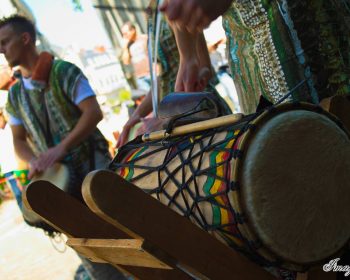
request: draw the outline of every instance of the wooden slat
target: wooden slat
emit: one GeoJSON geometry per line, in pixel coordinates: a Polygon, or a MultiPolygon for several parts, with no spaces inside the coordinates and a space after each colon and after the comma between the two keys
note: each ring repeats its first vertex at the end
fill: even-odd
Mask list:
{"type": "MultiPolygon", "coordinates": [[[[69,237],[81,238],[108,239],[129,239],[130,237],[119,229],[103,220],[95,214],[85,205],[47,181],[37,181],[29,185],[24,193],[23,202],[45,220],[49,224],[69,237]]],[[[188,275],[178,269],[169,270],[148,268],[141,267],[125,266],[117,266],[139,279],[151,280],[162,279],[166,280],[191,279],[188,275]]],[[[91,251],[90,254],[92,258],[98,258],[95,253],[91,251]]]]}
{"type": "Polygon", "coordinates": [[[124,239],[128,238],[127,234],[112,225],[107,223],[97,216],[86,206],[73,197],[69,195],[49,182],[45,181],[38,181],[30,184],[26,189],[23,196],[23,202],[46,221],[49,224],[60,231],[69,236],[81,238],[114,238],[117,236],[124,239]]]}
{"type": "Polygon", "coordinates": [[[148,267],[152,268],[171,269],[169,266],[144,250],[143,246],[144,242],[143,240],[135,239],[120,239],[116,240],[112,239],[82,239],[70,238],[67,242],[68,245],[84,255],[87,249],[94,252],[98,257],[106,262],[114,264],[118,264],[136,266],[148,267]]]}
{"type": "Polygon", "coordinates": [[[115,225],[135,238],[141,237],[170,255],[179,261],[178,266],[186,269],[197,276],[204,276],[210,279],[268,280],[273,280],[273,276],[258,266],[239,254],[196,226],[187,219],[182,217],[135,186],[112,172],[100,170],[88,174],[83,183],[83,197],[91,210],[110,223],[115,225]]]}
{"type": "MultiPolygon", "coordinates": [[[[91,248],[83,246],[79,246],[82,244],[78,244],[76,247],[74,243],[76,243],[75,240],[82,240],[80,241],[86,240],[90,240],[88,239],[72,238],[68,238],[66,244],[76,251],[79,254],[85,257],[91,261],[97,263],[109,263],[107,260],[104,260],[102,256],[101,256],[91,248]],[[73,241],[73,245],[69,243],[73,241]]],[[[114,264],[112,263],[110,263],[110,264],[114,264]]]]}
{"type": "Polygon", "coordinates": [[[337,273],[335,272],[325,272],[321,269],[323,268],[319,268],[317,269],[316,269],[309,271],[307,280],[336,280],[337,276],[337,273]]]}

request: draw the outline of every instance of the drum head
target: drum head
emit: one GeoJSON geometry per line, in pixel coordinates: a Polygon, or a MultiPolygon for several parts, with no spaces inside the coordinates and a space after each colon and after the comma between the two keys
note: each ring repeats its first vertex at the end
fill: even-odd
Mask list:
{"type": "Polygon", "coordinates": [[[249,226],[267,248],[280,258],[298,264],[314,263],[331,256],[342,248],[350,238],[350,231],[349,215],[350,209],[350,142],[346,133],[333,121],[325,115],[306,110],[296,110],[283,112],[266,121],[258,122],[256,132],[246,141],[240,174],[241,184],[242,205],[248,217],[249,226]]]}
{"type": "Polygon", "coordinates": [[[66,190],[68,186],[67,186],[69,178],[69,172],[67,167],[63,164],[59,163],[55,163],[53,166],[47,169],[42,173],[35,176],[33,178],[31,181],[32,182],[36,181],[41,180],[49,181],[50,182],[59,188],[63,190],[66,190]]]}

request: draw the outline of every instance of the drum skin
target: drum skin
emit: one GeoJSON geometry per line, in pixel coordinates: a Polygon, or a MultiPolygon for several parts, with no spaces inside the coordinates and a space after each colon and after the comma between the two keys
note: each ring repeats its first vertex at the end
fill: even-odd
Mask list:
{"type": "MultiPolygon", "coordinates": [[[[47,169],[43,172],[34,176],[29,184],[36,181],[41,180],[49,181],[56,186],[65,191],[68,188],[69,174],[68,168],[63,164],[59,163],[55,163],[54,165],[47,169]]],[[[30,224],[36,226],[42,223],[43,221],[40,216],[33,211],[27,207],[25,203],[22,203],[22,213],[26,221],[30,224]]]]}
{"type": "Polygon", "coordinates": [[[240,122],[229,126],[212,129],[157,141],[143,143],[138,139],[122,147],[110,165],[110,169],[141,188],[178,213],[189,218],[192,222],[212,234],[221,241],[244,254],[254,261],[265,266],[275,266],[296,271],[302,271],[313,265],[324,264],[328,258],[338,253],[344,248],[350,237],[350,224],[347,220],[350,206],[350,144],[349,135],[336,118],[318,107],[308,104],[295,104],[287,103],[270,109],[260,114],[249,116],[240,122]]]}
{"type": "Polygon", "coordinates": [[[51,166],[51,167],[47,169],[43,172],[34,176],[31,181],[32,182],[36,181],[41,180],[49,181],[50,182],[64,191],[68,189],[69,173],[67,166],[61,163],[56,163],[51,166]]]}
{"type": "Polygon", "coordinates": [[[259,129],[249,140],[241,168],[242,194],[242,203],[249,218],[250,224],[263,244],[281,258],[296,263],[310,263],[325,259],[341,249],[349,238],[350,228],[348,221],[348,208],[350,204],[349,182],[350,168],[349,164],[350,156],[350,148],[348,135],[329,118],[314,112],[308,111],[296,110],[282,113],[260,125],[259,129]]]}

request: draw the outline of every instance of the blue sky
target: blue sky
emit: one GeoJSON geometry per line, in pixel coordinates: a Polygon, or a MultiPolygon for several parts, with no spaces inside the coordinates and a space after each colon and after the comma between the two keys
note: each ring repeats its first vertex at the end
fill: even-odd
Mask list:
{"type": "Polygon", "coordinates": [[[53,44],[63,47],[73,44],[81,48],[89,49],[97,45],[104,45],[108,47],[111,45],[93,6],[90,0],[80,0],[84,11],[74,11],[74,7],[71,0],[51,0],[47,1],[39,0],[24,0],[31,9],[36,19],[38,28],[49,40],[53,44]]]}

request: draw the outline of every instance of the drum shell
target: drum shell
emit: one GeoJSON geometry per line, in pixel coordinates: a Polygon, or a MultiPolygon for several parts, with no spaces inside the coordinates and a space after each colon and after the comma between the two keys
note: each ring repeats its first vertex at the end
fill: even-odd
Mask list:
{"type": "MultiPolygon", "coordinates": [[[[249,149],[250,143],[261,126],[278,115],[284,112],[299,110],[314,112],[330,119],[336,126],[345,131],[336,118],[315,106],[307,104],[285,104],[273,108],[259,115],[247,117],[240,122],[228,127],[217,127],[216,132],[218,136],[228,131],[233,135],[229,140],[223,140],[219,137],[215,140],[209,136],[202,136],[212,134],[211,130],[195,134],[184,135],[175,139],[164,139],[160,141],[141,144],[139,138],[123,147],[111,164],[111,169],[152,195],[182,215],[189,217],[193,222],[203,228],[228,245],[242,252],[255,262],[268,266],[273,265],[297,271],[304,270],[310,266],[324,263],[324,258],[319,259],[315,258],[315,261],[301,263],[282,258],[279,254],[262,244],[254,226],[249,224],[250,217],[245,210],[246,206],[243,198],[242,172],[245,154],[249,149]],[[203,213],[209,217],[203,220],[188,213],[187,209],[182,209],[185,203],[176,202],[167,195],[162,194],[161,186],[172,180],[176,182],[172,195],[185,196],[181,191],[181,184],[186,185],[193,177],[211,173],[215,169],[216,174],[210,179],[221,178],[217,183],[216,189],[211,197],[207,192],[196,189],[205,189],[208,180],[200,179],[193,184],[193,193],[199,196],[202,203],[204,205],[203,193],[207,195],[206,202],[210,201],[214,206],[213,214],[209,214],[208,205],[202,207],[203,213]],[[190,152],[186,151],[187,147],[180,147],[185,142],[201,142],[202,138],[208,137],[208,141],[201,144],[203,149],[208,149],[208,153],[202,156],[215,161],[215,168],[209,170],[207,165],[202,166],[202,172],[197,172],[197,175],[193,175],[193,169],[197,170],[198,162],[187,168],[187,172],[192,172],[192,174],[186,174],[181,180],[166,179],[165,177],[173,176],[175,169],[184,171],[184,166],[191,165],[185,160],[181,160],[177,167],[172,166],[172,160],[178,157],[186,158],[190,152]],[[167,152],[162,149],[167,146],[168,141],[175,141],[179,152],[173,156],[167,147],[167,152]],[[148,147],[152,147],[159,152],[147,154],[148,147]],[[217,145],[211,149],[207,146],[213,145],[212,141],[218,141],[217,145]],[[220,216],[220,225],[215,219],[215,214],[220,216]],[[220,156],[220,151],[213,155],[218,149],[224,152],[220,156]],[[163,151],[162,155],[156,154],[163,151]],[[166,171],[160,171],[163,167],[166,171]]],[[[195,147],[190,151],[195,154],[195,147]]],[[[215,188],[215,182],[210,186],[215,188]]]]}

